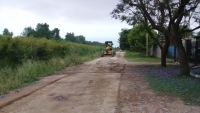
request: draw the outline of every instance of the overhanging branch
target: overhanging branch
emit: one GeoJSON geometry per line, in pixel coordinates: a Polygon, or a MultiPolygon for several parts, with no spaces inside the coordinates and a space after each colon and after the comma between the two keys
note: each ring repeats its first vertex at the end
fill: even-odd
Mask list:
{"type": "Polygon", "coordinates": [[[200,26],[197,27],[193,29],[187,30],[182,31],[184,32],[192,32],[200,28],[200,26]]]}

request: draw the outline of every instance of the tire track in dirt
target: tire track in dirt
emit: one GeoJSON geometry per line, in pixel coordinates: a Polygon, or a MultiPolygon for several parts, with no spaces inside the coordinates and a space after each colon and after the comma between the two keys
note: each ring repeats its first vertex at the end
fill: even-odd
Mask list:
{"type": "Polygon", "coordinates": [[[0,110],[4,107],[5,107],[17,101],[30,95],[36,92],[37,91],[41,90],[41,89],[50,85],[60,80],[65,77],[67,76],[62,76],[64,77],[61,77],[52,81],[51,81],[48,83],[42,86],[40,86],[40,87],[33,90],[25,94],[19,96],[13,99],[7,101],[2,104],[0,104],[0,110]]]}
{"type": "Polygon", "coordinates": [[[9,94],[4,98],[0,100],[0,105],[5,105],[0,109],[0,113],[67,113],[133,113],[199,113],[200,107],[198,106],[191,106],[185,105],[179,98],[173,97],[169,95],[160,94],[149,89],[148,84],[143,76],[138,72],[142,71],[141,65],[160,65],[152,62],[151,64],[144,62],[141,63],[137,62],[128,62],[123,58],[124,52],[117,52],[117,55],[114,57],[107,57],[99,58],[94,60],[77,66],[69,67],[59,72],[55,75],[45,78],[33,85],[23,88],[20,92],[16,93],[9,94]],[[10,102],[5,100],[12,100],[16,94],[17,95],[22,97],[14,101],[10,102]],[[29,94],[26,92],[32,92],[29,94]],[[10,104],[5,104],[8,102],[10,104]]]}
{"type": "MultiPolygon", "coordinates": [[[[101,113],[108,113],[115,112],[117,104],[118,90],[120,82],[121,72],[125,66],[121,62],[121,60],[116,57],[103,57],[83,64],[78,66],[69,67],[62,71],[57,73],[58,74],[53,76],[65,75],[62,78],[58,79],[50,84],[48,84],[41,88],[31,92],[31,93],[16,100],[1,109],[0,112],[5,113],[10,113],[8,112],[17,113],[27,113],[44,112],[53,113],[57,112],[62,113],[68,112],[70,113],[79,112],[96,113],[94,112],[101,113]]],[[[29,89],[24,89],[27,90],[29,89]]]]}

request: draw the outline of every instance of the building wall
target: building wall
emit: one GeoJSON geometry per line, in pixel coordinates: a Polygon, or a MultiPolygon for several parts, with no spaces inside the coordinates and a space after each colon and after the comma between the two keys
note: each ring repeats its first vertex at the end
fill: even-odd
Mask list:
{"type": "MultiPolygon", "coordinates": [[[[187,38],[183,40],[182,39],[183,46],[186,47],[186,40],[189,40],[187,39],[191,40],[191,56],[189,57],[195,57],[195,48],[196,42],[196,38],[187,38]]],[[[186,48],[185,47],[185,49],[186,49],[186,48]]],[[[186,52],[187,52],[187,51],[186,50],[186,52]]]]}
{"type": "Polygon", "coordinates": [[[159,46],[155,44],[155,45],[152,46],[150,51],[150,55],[158,58],[161,58],[161,50],[159,46]]]}
{"type": "MultiPolygon", "coordinates": [[[[175,53],[174,48],[175,50],[174,46],[169,46],[168,49],[168,58],[170,58],[174,57],[175,53]]],[[[176,49],[176,56],[178,56],[178,51],[176,49]]]]}
{"type": "MultiPolygon", "coordinates": [[[[156,58],[161,58],[161,52],[160,47],[156,44],[154,45],[150,48],[150,55],[153,56],[158,57],[156,58]]],[[[168,56],[166,57],[170,58],[171,56],[171,58],[174,57],[174,46],[172,45],[170,45],[168,49],[168,56]]],[[[196,39],[194,38],[186,38],[186,39],[190,39],[192,44],[191,50],[192,54],[193,55],[194,55],[194,51],[196,39]]],[[[182,42],[185,49],[185,39],[183,39],[182,42]]],[[[178,57],[178,50],[176,50],[176,57],[178,57]]]]}

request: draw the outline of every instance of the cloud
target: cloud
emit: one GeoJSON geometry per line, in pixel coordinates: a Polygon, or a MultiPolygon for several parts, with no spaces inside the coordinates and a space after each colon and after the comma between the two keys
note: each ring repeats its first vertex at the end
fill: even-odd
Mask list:
{"type": "MultiPolygon", "coordinates": [[[[50,30],[56,27],[60,29],[60,33],[62,37],[68,32],[73,32],[77,35],[84,35],[87,40],[96,41],[113,40],[117,42],[119,36],[118,33],[124,28],[130,27],[126,23],[122,23],[118,20],[111,19],[110,13],[115,7],[119,0],[5,0],[7,1],[0,0],[0,15],[4,18],[0,18],[0,31],[7,27],[9,30],[14,32],[14,35],[19,35],[23,31],[24,27],[30,26],[34,28],[36,27],[37,23],[46,23],[50,25],[50,30]]],[[[114,44],[117,45],[119,44],[114,44]]]]}
{"type": "Polygon", "coordinates": [[[97,21],[97,22],[103,19],[110,19],[109,15],[112,10],[117,2],[117,0],[58,0],[54,1],[46,0],[32,0],[34,1],[26,0],[7,0],[3,2],[2,2],[1,6],[9,8],[13,8],[15,9],[17,8],[25,11],[30,12],[39,16],[47,19],[51,18],[52,19],[63,18],[71,22],[80,23],[97,21]]]}

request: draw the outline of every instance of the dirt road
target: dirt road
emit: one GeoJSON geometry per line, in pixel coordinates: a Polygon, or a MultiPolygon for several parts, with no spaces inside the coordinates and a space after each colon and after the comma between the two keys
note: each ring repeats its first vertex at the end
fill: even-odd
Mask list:
{"type": "MultiPolygon", "coordinates": [[[[182,101],[177,98],[172,97],[164,95],[158,95],[154,92],[148,89],[148,85],[142,76],[133,72],[137,71],[137,65],[140,63],[128,63],[123,57],[124,52],[117,52],[117,55],[114,57],[104,57],[85,63],[81,65],[67,68],[64,70],[55,74],[55,75],[48,77],[42,79],[35,84],[33,84],[18,91],[14,91],[9,94],[5,96],[5,98],[0,99],[0,113],[123,113],[188,113],[199,113],[200,109],[198,106],[190,106],[184,105],[182,101]]],[[[141,63],[142,65],[146,65],[146,63],[141,63]]]]}

